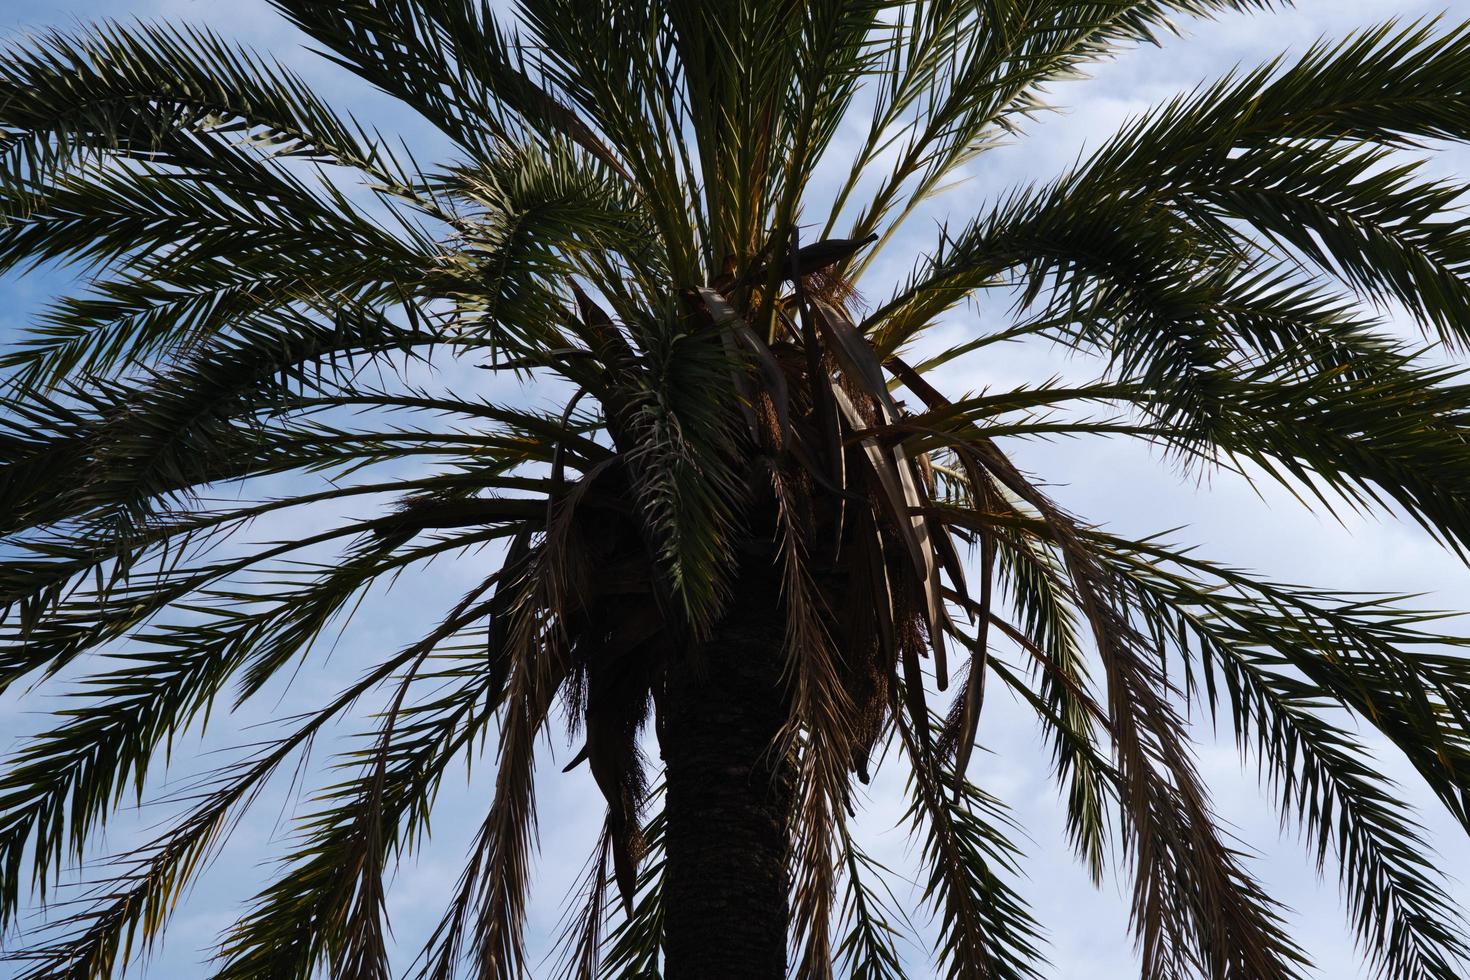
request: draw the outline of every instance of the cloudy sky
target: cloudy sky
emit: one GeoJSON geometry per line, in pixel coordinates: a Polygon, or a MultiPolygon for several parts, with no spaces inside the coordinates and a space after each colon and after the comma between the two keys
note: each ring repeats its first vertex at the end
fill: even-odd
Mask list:
{"type": "MultiPolygon", "coordinates": [[[[1073,511],[1125,533],[1144,534],[1177,527],[1174,540],[1198,544],[1211,557],[1281,580],[1363,591],[1423,592],[1427,606],[1470,608],[1470,572],[1420,533],[1389,518],[1333,519],[1308,513],[1283,492],[1254,490],[1235,478],[1182,476],[1141,446],[1073,441],[1018,448],[1023,464],[1055,485],[1055,494],[1073,511]]],[[[1011,185],[1059,170],[1144,108],[1222,72],[1390,18],[1444,14],[1448,21],[1470,20],[1470,0],[1304,0],[1291,12],[1186,25],[1189,36],[1158,49],[1142,49],[1053,94],[1068,109],[1037,124],[1030,140],[986,154],[971,167],[969,181],[916,219],[875,266],[866,290],[881,296],[884,278],[907,272],[912,252],[933,242],[935,221],[962,218],[1011,185]]],[[[1059,803],[1035,724],[1024,710],[997,696],[987,704],[973,777],[1009,804],[1026,833],[1027,877],[1021,886],[1050,932],[1053,975],[1060,978],[1123,977],[1135,972],[1123,887],[1113,881],[1094,891],[1063,844],[1059,803]]],[[[257,0],[0,0],[0,38],[16,42],[40,27],[71,29],[100,16],[197,22],[275,55],[305,75],[328,99],[389,131],[401,131],[421,157],[443,148],[438,138],[392,103],[302,49],[302,38],[257,0]]],[[[1256,870],[1294,912],[1294,931],[1328,978],[1362,977],[1330,868],[1322,881],[1290,832],[1283,837],[1274,812],[1230,744],[1203,735],[1200,763],[1216,791],[1219,812],[1257,852],[1256,870]]],[[[364,663],[412,638],[420,609],[441,609],[443,596],[458,595],[484,569],[471,562],[430,567],[367,605],[331,649],[326,668],[305,672],[294,687],[237,719],[220,723],[194,745],[207,752],[220,750],[321,697],[364,663]]],[[[148,975],[169,978],[204,976],[204,952],[264,877],[303,795],[285,779],[252,812],[179,915],[148,975]]],[[[395,933],[405,949],[415,949],[447,900],[467,841],[488,799],[487,765],[444,790],[432,848],[399,871],[389,898],[395,933]]],[[[541,785],[541,856],[530,926],[534,946],[542,951],[601,821],[601,803],[584,769],[563,777],[549,754],[541,785]]],[[[1035,380],[1085,369],[1043,345],[968,364],[945,379],[956,391],[1035,380]]],[[[892,767],[872,788],[863,820],[872,853],[901,872],[913,862],[905,834],[895,829],[902,787],[892,767]]],[[[29,277],[0,279],[0,344],[13,337],[63,279],[45,270],[29,277]]],[[[1453,885],[1470,908],[1470,849],[1432,805],[1425,815],[1444,867],[1460,877],[1453,885]]],[[[0,699],[0,748],[41,725],[56,701],[35,695],[0,699]]],[[[122,845],[166,815],[148,808],[124,815],[107,844],[122,845]]],[[[1398,757],[1384,752],[1384,771],[1404,778],[1404,797],[1430,802],[1398,757]]],[[[284,538],[328,516],[304,514],[256,533],[284,538]]],[[[958,313],[944,327],[944,340],[974,333],[979,313],[958,313]]],[[[1447,175],[1470,173],[1470,153],[1449,152],[1435,166],[1447,175]]],[[[898,879],[895,892],[921,926],[926,918],[915,892],[898,879]]],[[[911,949],[914,977],[928,976],[923,945],[911,949]]],[[[502,396],[539,403],[545,393],[507,388],[502,396]]]]}

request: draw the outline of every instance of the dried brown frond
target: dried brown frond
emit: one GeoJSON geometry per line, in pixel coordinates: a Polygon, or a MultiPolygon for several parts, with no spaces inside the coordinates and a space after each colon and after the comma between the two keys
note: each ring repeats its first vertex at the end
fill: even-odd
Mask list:
{"type": "Polygon", "coordinates": [[[850,317],[855,319],[868,311],[869,306],[853,281],[846,277],[842,272],[831,268],[803,276],[803,287],[813,297],[840,309],[850,317]]]}
{"type": "Polygon", "coordinates": [[[772,467],[771,482],[777,504],[778,529],[783,570],[782,594],[787,620],[785,671],[791,706],[790,722],[781,740],[799,759],[793,819],[794,880],[792,917],[795,946],[799,951],[797,975],[822,980],[831,976],[832,958],[829,930],[835,906],[837,848],[836,825],[843,817],[855,736],[854,711],[828,627],[831,619],[808,570],[806,535],[801,513],[806,507],[788,478],[772,467]]]}

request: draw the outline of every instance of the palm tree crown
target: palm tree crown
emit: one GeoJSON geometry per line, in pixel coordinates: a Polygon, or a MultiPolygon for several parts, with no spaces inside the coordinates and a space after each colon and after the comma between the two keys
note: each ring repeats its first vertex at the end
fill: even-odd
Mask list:
{"type": "Polygon", "coordinates": [[[1147,440],[1171,463],[1238,469],[1324,508],[1386,508],[1409,516],[1452,550],[1470,547],[1470,390],[1440,356],[1470,343],[1470,229],[1456,217],[1466,187],[1425,175],[1423,150],[1470,137],[1470,28],[1392,24],[1203,86],[1132,121],[1087,158],[1045,182],[995,189],[945,230],[889,296],[859,296],[860,276],[906,218],[990,147],[1045,110],[1044,85],[1171,29],[1172,17],[1270,5],[1250,0],[653,0],[647,4],[521,0],[512,30],[481,0],[271,0],[324,54],[418,112],[454,144],[452,159],[430,163],[330,108],[283,67],[199,29],[109,25],[24,40],[0,59],[0,269],[78,262],[89,275],[0,360],[0,686],[76,682],[87,699],[20,748],[0,777],[0,924],[11,929],[36,899],[57,911],[12,953],[26,979],[115,977],[159,938],[179,897],[267,782],[290,772],[318,734],[354,720],[362,730],[299,825],[293,851],[218,945],[217,978],[388,977],[387,878],[427,833],[436,786],[492,742],[495,794],[414,976],[521,977],[529,968],[522,933],[532,866],[536,742],[564,709],[608,810],[563,947],[566,976],[656,976],[680,906],[665,890],[679,796],[643,750],[667,751],[699,672],[724,670],[736,618],[775,610],[778,678],[750,708],[777,718],[763,752],[778,793],[792,969],[801,978],[904,976],[880,869],[852,835],[853,785],[879,763],[906,768],[926,899],[937,914],[936,971],[955,978],[1044,976],[1043,930],[1012,886],[1018,855],[1002,804],[966,778],[987,689],[999,684],[1031,707],[1050,744],[1071,846],[1094,878],[1123,877],[1145,977],[1290,978],[1310,971],[1283,915],[1216,818],[1191,752],[1191,714],[1228,728],[1320,861],[1334,864],[1364,957],[1384,978],[1460,978],[1468,968],[1465,930],[1407,808],[1343,719],[1344,710],[1397,745],[1449,813],[1470,831],[1470,663],[1425,615],[1395,601],[1264,582],[1152,537],[1130,541],[1064,509],[1006,454],[1008,441],[1065,434],[1147,440]],[[56,905],[56,882],[188,732],[288,675],[367,590],[435,558],[489,550],[494,570],[439,613],[416,643],[369,663],[334,699],[208,780],[154,840],[108,864],[77,904],[56,905]],[[1105,369],[1090,383],[984,387],[984,356],[1005,340],[1101,353],[1105,369]],[[457,362],[549,386],[565,407],[548,413],[421,381],[423,366],[457,362]],[[344,515],[305,538],[212,551],[259,517],[326,503],[344,515]],[[1006,297],[1010,314],[946,350],[925,337],[957,305],[984,294],[1006,297]],[[862,134],[838,186],[813,186],[840,130],[862,134]],[[1429,339],[1400,340],[1363,303],[1406,309],[1429,339]],[[934,369],[966,364],[979,395],[939,391],[934,369]]]}

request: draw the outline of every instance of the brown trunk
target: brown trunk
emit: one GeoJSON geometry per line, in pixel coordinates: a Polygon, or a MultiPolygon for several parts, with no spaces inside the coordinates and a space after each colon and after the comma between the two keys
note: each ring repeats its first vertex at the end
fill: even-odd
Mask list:
{"type": "Polygon", "coordinates": [[[670,668],[663,746],[666,766],[666,808],[665,979],[674,980],[785,980],[788,923],[787,822],[792,793],[791,774],[769,749],[787,714],[781,691],[783,626],[776,583],[743,575],[725,620],[700,650],[670,668]]]}

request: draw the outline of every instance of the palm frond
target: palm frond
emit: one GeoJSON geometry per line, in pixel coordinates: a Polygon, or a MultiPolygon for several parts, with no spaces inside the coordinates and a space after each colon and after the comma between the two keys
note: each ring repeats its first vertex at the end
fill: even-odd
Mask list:
{"type": "Polygon", "coordinates": [[[898,725],[904,748],[912,759],[915,791],[908,817],[916,835],[921,835],[930,874],[924,883],[926,899],[932,903],[940,925],[936,954],[948,978],[1033,978],[1042,976],[1041,932],[1025,904],[1004,878],[1016,872],[1017,853],[1003,827],[1008,819],[1000,803],[957,774],[945,775],[902,719],[898,725]],[[945,791],[950,785],[956,788],[954,796],[945,791]]]}

